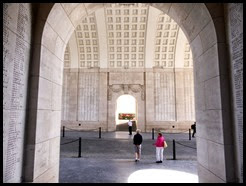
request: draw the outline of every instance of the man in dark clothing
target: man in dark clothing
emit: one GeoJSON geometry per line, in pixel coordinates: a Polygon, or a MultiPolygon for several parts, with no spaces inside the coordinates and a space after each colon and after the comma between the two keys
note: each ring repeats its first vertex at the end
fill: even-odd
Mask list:
{"type": "Polygon", "coordinates": [[[135,162],[140,161],[141,151],[141,146],[143,139],[141,133],[140,135],[140,131],[141,130],[137,129],[133,139],[133,143],[135,146],[135,162]]]}
{"type": "Polygon", "coordinates": [[[196,132],[196,123],[195,121],[193,125],[191,125],[191,129],[193,129],[193,133],[192,135],[193,139],[196,132]]]}
{"type": "Polygon", "coordinates": [[[130,119],[128,122],[129,135],[132,135],[132,121],[130,119]]]}

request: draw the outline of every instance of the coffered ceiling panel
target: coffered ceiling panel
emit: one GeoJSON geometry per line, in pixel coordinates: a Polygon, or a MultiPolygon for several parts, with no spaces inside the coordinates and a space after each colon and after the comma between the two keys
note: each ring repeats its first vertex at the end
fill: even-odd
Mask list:
{"type": "MultiPolygon", "coordinates": [[[[178,24],[167,15],[154,8],[151,8],[147,5],[139,3],[119,3],[111,4],[107,3],[103,9],[103,13],[98,14],[94,13],[83,19],[77,27],[75,31],[76,42],[78,49],[78,63],[79,68],[83,68],[100,67],[100,61],[104,63],[107,68],[145,68],[146,53],[150,52],[146,44],[147,37],[151,37],[153,41],[152,54],[148,61],[152,61],[152,67],[163,68],[175,68],[177,47],[179,47],[178,52],[182,52],[182,58],[177,59],[179,64],[182,63],[182,67],[191,68],[192,66],[192,56],[189,44],[186,38],[178,43],[183,46],[177,46],[177,41],[182,31],[179,27],[178,24]],[[147,29],[150,22],[147,21],[154,21],[157,28],[151,28],[151,31],[147,29]],[[150,19],[148,15],[154,15],[151,11],[156,11],[157,17],[150,19]],[[102,36],[106,37],[105,44],[99,42],[102,36]],[[102,21],[105,26],[105,29],[99,29],[98,24],[102,26],[102,21]],[[99,56],[105,56],[102,58],[108,58],[102,60],[99,56]],[[106,53],[108,55],[102,54],[102,52],[106,53]],[[99,17],[100,15],[100,21],[98,23],[99,17]],[[104,31],[104,35],[100,33],[104,31]],[[100,51],[100,45],[102,47],[100,51]]],[[[69,67],[69,61],[71,58],[67,48],[64,58],[65,60],[64,67],[69,67]]]]}

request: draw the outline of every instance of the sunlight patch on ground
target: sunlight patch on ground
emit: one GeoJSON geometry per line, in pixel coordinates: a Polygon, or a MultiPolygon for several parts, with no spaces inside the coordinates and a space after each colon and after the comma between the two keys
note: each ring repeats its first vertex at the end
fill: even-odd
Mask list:
{"type": "Polygon", "coordinates": [[[153,169],[143,169],[145,170],[140,170],[136,171],[129,176],[128,179],[128,183],[198,183],[198,176],[194,174],[184,172],[180,171],[173,170],[153,169]]]}

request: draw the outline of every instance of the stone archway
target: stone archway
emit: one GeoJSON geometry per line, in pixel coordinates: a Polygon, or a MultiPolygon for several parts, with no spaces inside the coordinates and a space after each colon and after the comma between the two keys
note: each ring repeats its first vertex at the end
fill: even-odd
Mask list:
{"type": "Polygon", "coordinates": [[[135,123],[134,121],[132,130],[135,131],[137,127],[136,122],[137,122],[138,114],[138,110],[137,108],[138,104],[134,96],[132,96],[128,94],[124,94],[120,96],[119,96],[116,101],[115,120],[116,127],[116,131],[128,131],[128,118],[125,118],[124,114],[132,114],[132,118],[130,119],[134,119],[135,123]]]}
{"type": "MultiPolygon", "coordinates": [[[[223,22],[223,11],[213,12],[213,5],[197,4],[149,4],[155,7],[166,13],[180,25],[189,41],[192,48],[194,62],[195,86],[195,99],[197,126],[198,166],[199,182],[232,182],[235,178],[234,172],[231,167],[233,160],[233,143],[230,139],[231,133],[230,102],[229,104],[227,62],[225,52],[226,51],[225,36],[218,33],[224,33],[223,22]]],[[[31,100],[32,110],[30,110],[27,129],[28,129],[28,136],[26,142],[26,158],[24,170],[24,180],[28,182],[57,182],[59,169],[59,153],[60,131],[56,129],[59,128],[61,119],[61,104],[62,80],[63,58],[66,44],[76,26],[81,18],[91,13],[100,8],[103,8],[103,4],[95,4],[91,3],[79,4],[58,4],[40,5],[39,22],[36,32],[33,60],[35,64],[30,78],[31,84],[31,100]]],[[[145,76],[151,76],[147,71],[145,76]]],[[[222,4],[221,7],[215,7],[223,10],[222,4]]],[[[152,104],[150,100],[146,105],[152,104]]]]}
{"type": "Polygon", "coordinates": [[[115,131],[116,128],[115,123],[115,118],[116,102],[119,97],[125,94],[128,94],[134,97],[135,98],[138,105],[137,113],[138,119],[137,117],[138,123],[138,127],[141,131],[145,131],[145,107],[144,105],[145,101],[144,96],[144,92],[143,85],[129,84],[116,84],[114,85],[110,85],[109,87],[108,106],[108,129],[114,131],[115,131]]]}

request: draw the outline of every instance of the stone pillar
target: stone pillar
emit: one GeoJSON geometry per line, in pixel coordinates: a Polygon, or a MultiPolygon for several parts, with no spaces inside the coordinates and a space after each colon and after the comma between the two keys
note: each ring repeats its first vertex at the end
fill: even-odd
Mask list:
{"type": "Polygon", "coordinates": [[[145,88],[146,94],[145,98],[146,116],[146,131],[151,131],[151,126],[154,120],[155,113],[154,112],[154,83],[153,70],[151,69],[146,69],[145,76],[145,88]]]}
{"type": "Polygon", "coordinates": [[[26,129],[25,164],[23,169],[25,182],[58,182],[59,176],[59,163],[60,141],[61,113],[62,84],[63,74],[63,60],[66,43],[74,27],[68,16],[60,4],[46,4],[40,5],[36,23],[36,33],[34,41],[33,61],[33,65],[31,71],[30,84],[30,106],[28,111],[29,115],[26,129]],[[48,20],[43,10],[51,11],[48,20]],[[61,15],[58,19],[55,15],[61,15]],[[56,17],[55,20],[51,18],[56,17]]]}
{"type": "Polygon", "coordinates": [[[102,128],[102,130],[108,130],[107,127],[107,122],[108,124],[107,118],[108,112],[107,114],[108,108],[107,110],[108,102],[108,95],[107,97],[108,89],[108,74],[106,70],[101,69],[100,71],[99,78],[99,119],[100,125],[102,128]]]}
{"type": "Polygon", "coordinates": [[[191,42],[191,46],[194,59],[195,100],[197,128],[197,133],[196,137],[197,141],[197,152],[198,168],[199,182],[234,182],[235,174],[233,151],[232,128],[229,91],[228,82],[228,72],[227,53],[221,47],[225,41],[224,35],[225,31],[222,25],[219,24],[217,17],[224,17],[222,7],[217,7],[215,12],[220,15],[211,15],[205,5],[197,3],[191,12],[183,23],[183,27],[187,30],[187,35],[191,42]],[[189,28],[196,28],[192,30],[189,28]]]}
{"type": "Polygon", "coordinates": [[[108,131],[115,131],[116,129],[115,117],[116,105],[117,96],[116,93],[122,91],[121,87],[120,85],[118,89],[117,90],[117,91],[112,89],[112,85],[108,85],[107,92],[108,92],[107,101],[108,104],[107,109],[107,117],[108,131]]]}

